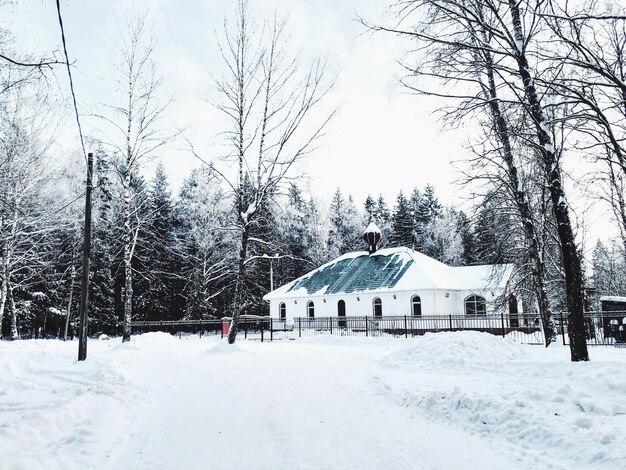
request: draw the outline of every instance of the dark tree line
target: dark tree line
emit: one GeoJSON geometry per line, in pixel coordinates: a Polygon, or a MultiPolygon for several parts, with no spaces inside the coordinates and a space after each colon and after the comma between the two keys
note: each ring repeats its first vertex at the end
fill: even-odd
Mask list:
{"type": "MultiPolygon", "coordinates": [[[[432,186],[413,190],[408,200],[401,191],[390,208],[382,194],[357,205],[351,196],[336,192],[326,208],[319,199],[292,182],[285,193],[276,194],[257,210],[257,221],[249,236],[259,242],[251,246],[244,282],[245,314],[267,315],[267,306],[261,297],[273,287],[278,287],[347,252],[364,250],[361,234],[371,219],[385,231],[382,247],[406,246],[448,263],[457,265],[506,262],[511,260],[499,247],[500,215],[484,207],[471,217],[453,207],[445,207],[439,202],[432,186]]],[[[163,167],[159,165],[150,181],[135,175],[130,184],[131,205],[136,228],[135,245],[132,260],[133,320],[166,320],[218,318],[229,316],[237,278],[237,232],[231,229],[238,215],[231,199],[224,196],[227,190],[222,178],[210,167],[194,170],[183,183],[177,195],[172,195],[163,167]]],[[[30,256],[24,259],[24,272],[29,272],[28,283],[21,271],[10,278],[13,291],[3,326],[3,336],[36,335],[46,331],[48,335],[62,335],[69,310],[69,335],[76,327],[78,308],[81,242],[79,212],[75,209],[51,229],[40,234],[30,256]]],[[[93,239],[89,302],[90,334],[121,335],[124,320],[125,261],[124,256],[124,183],[117,170],[121,160],[101,150],[96,153],[93,239]]]]}

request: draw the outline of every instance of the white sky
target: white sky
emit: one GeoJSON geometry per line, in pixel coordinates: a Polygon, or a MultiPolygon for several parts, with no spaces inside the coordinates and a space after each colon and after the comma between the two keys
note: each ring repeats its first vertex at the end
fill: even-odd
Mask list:
{"type": "MultiPolygon", "coordinates": [[[[368,18],[379,18],[386,2],[373,0],[313,1],[299,0],[256,1],[253,5],[259,14],[274,11],[289,12],[293,43],[306,59],[319,54],[328,54],[329,71],[338,78],[327,104],[336,104],[338,111],[317,151],[308,160],[301,169],[310,176],[311,186],[318,193],[332,193],[338,187],[361,203],[367,194],[383,193],[391,204],[400,188],[406,192],[431,182],[444,202],[456,201],[450,158],[459,147],[439,133],[434,118],[423,108],[425,101],[404,94],[397,84],[398,67],[395,62],[402,52],[395,38],[367,33],[355,20],[357,12],[368,18]]],[[[99,102],[110,102],[114,85],[110,80],[115,31],[122,29],[130,5],[139,10],[147,10],[154,24],[160,70],[165,80],[166,94],[173,93],[176,99],[167,113],[172,127],[188,127],[199,152],[208,160],[221,154],[219,133],[226,126],[223,117],[210,106],[215,99],[211,76],[218,74],[222,67],[216,42],[221,33],[224,16],[234,2],[197,0],[149,0],[130,2],[119,0],[102,1],[84,0],[61,3],[70,57],[75,60],[75,86],[81,112],[91,112],[99,102]]],[[[11,9],[16,15],[7,23],[21,45],[43,53],[61,48],[54,1],[26,1],[11,9]]],[[[200,164],[183,149],[184,145],[180,143],[160,152],[173,186],[178,187],[192,167],[200,164]]],[[[97,123],[84,117],[86,133],[93,132],[97,123]]],[[[58,71],[59,84],[66,87],[64,71],[58,71]]],[[[74,127],[66,130],[73,138],[74,127]]]]}
{"type": "MultiPolygon", "coordinates": [[[[312,191],[328,199],[338,186],[344,194],[351,193],[360,206],[368,193],[384,195],[391,207],[399,190],[409,191],[416,186],[422,188],[430,181],[443,203],[458,203],[469,195],[453,182],[459,177],[451,163],[466,156],[462,147],[463,131],[440,133],[428,100],[405,94],[397,82],[401,71],[397,63],[407,46],[392,36],[368,33],[356,20],[357,13],[373,22],[382,20],[388,0],[257,0],[251,4],[260,16],[275,9],[289,14],[293,48],[302,51],[303,61],[318,54],[328,54],[330,71],[338,78],[328,101],[338,107],[338,113],[330,125],[319,149],[299,169],[309,175],[312,191]]],[[[210,105],[216,100],[211,77],[218,75],[223,65],[216,45],[226,13],[232,11],[234,1],[222,0],[91,0],[71,1],[61,1],[70,58],[74,60],[75,86],[81,112],[86,114],[95,110],[98,103],[115,101],[115,85],[111,80],[115,31],[121,31],[130,10],[147,11],[155,26],[159,66],[165,81],[165,94],[175,94],[175,100],[168,112],[167,124],[173,128],[185,127],[198,152],[208,160],[219,157],[223,150],[219,133],[227,125],[223,116],[210,105]]],[[[16,7],[5,7],[0,24],[9,28],[17,38],[19,46],[43,53],[62,50],[54,0],[20,1],[16,7]]],[[[159,152],[173,186],[176,190],[193,167],[201,165],[179,142],[159,152]]],[[[68,120],[64,140],[66,149],[77,146],[75,124],[68,120]]],[[[587,227],[605,218],[605,213],[596,211],[587,214],[587,227]]],[[[587,250],[599,234],[607,235],[605,227],[597,234],[592,230],[587,233],[587,250]]],[[[87,135],[93,132],[97,121],[83,117],[87,135]]],[[[67,91],[65,71],[58,70],[58,85],[67,91]]]]}

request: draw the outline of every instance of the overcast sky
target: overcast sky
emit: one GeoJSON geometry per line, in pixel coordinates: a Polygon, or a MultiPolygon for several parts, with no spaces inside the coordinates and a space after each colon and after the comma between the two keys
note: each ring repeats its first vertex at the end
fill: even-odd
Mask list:
{"type": "MultiPolygon", "coordinates": [[[[304,62],[320,54],[328,55],[330,73],[336,78],[336,84],[328,99],[329,106],[336,106],[338,111],[318,149],[299,169],[308,175],[313,192],[329,199],[337,187],[361,204],[368,193],[385,195],[391,207],[398,192],[433,183],[441,200],[446,203],[459,203],[470,195],[453,182],[459,178],[453,162],[466,157],[463,131],[441,133],[436,118],[432,115],[433,103],[406,93],[397,83],[401,70],[397,63],[408,45],[391,36],[368,33],[356,20],[358,14],[373,22],[383,21],[388,0],[257,0],[250,2],[260,19],[275,9],[290,16],[291,44],[304,62]]],[[[198,152],[208,161],[225,153],[219,133],[228,125],[211,103],[216,100],[212,76],[218,76],[223,66],[217,46],[225,16],[232,14],[235,2],[226,0],[93,0],[61,1],[70,57],[74,61],[77,98],[81,112],[87,114],[94,111],[98,104],[116,99],[111,62],[115,56],[114,37],[123,27],[130,11],[147,11],[154,26],[159,66],[165,82],[164,95],[174,94],[175,99],[168,112],[167,127],[186,129],[198,152]]],[[[8,9],[14,14],[1,20],[17,38],[19,46],[42,52],[60,50],[60,38],[54,0],[30,0],[8,9]]],[[[179,143],[159,152],[173,186],[176,190],[193,167],[202,165],[179,143]]],[[[76,145],[76,132],[70,121],[63,138],[65,148],[76,145]]],[[[86,133],[93,133],[97,122],[85,117],[86,133]]],[[[597,211],[589,217],[588,226],[607,216],[597,211]]],[[[67,87],[64,74],[57,72],[59,87],[67,87]]]]}
{"type": "MultiPolygon", "coordinates": [[[[425,109],[426,101],[406,95],[397,83],[400,70],[395,61],[403,56],[401,46],[395,38],[367,33],[356,20],[357,13],[371,20],[378,20],[384,12],[385,2],[373,0],[257,0],[251,3],[260,18],[275,9],[289,14],[293,47],[301,52],[303,61],[322,53],[328,56],[330,74],[336,78],[336,86],[326,102],[339,110],[319,148],[307,161],[302,170],[309,175],[312,188],[317,192],[329,194],[339,187],[360,203],[368,193],[385,195],[391,202],[400,189],[407,191],[431,182],[445,202],[458,200],[452,182],[455,177],[450,161],[460,148],[439,133],[435,118],[425,109]]],[[[225,120],[210,104],[215,100],[211,77],[219,73],[223,65],[218,53],[217,40],[221,36],[224,17],[232,12],[234,2],[198,0],[145,0],[132,2],[121,0],[61,1],[70,57],[75,61],[76,90],[81,112],[90,113],[99,102],[109,102],[114,84],[108,78],[112,74],[111,61],[115,56],[113,40],[131,10],[145,10],[154,24],[160,70],[165,80],[164,94],[175,94],[175,100],[168,113],[170,126],[188,128],[198,151],[209,160],[221,154],[219,132],[224,130],[225,120]]],[[[26,1],[14,9],[15,16],[8,21],[20,44],[37,51],[60,50],[60,41],[54,1],[26,1]]],[[[176,188],[194,165],[200,165],[179,144],[160,152],[173,184],[176,188]]],[[[85,119],[88,134],[96,123],[85,119]]],[[[65,86],[63,74],[59,74],[59,83],[65,86]]]]}

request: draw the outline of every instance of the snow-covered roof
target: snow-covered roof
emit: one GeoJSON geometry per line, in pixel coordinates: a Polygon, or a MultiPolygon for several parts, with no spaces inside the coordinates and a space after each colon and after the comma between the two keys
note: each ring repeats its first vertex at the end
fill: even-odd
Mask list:
{"type": "Polygon", "coordinates": [[[265,295],[265,300],[323,295],[343,294],[357,292],[411,291],[424,289],[473,290],[490,288],[495,289],[503,289],[512,272],[512,265],[492,265],[457,267],[451,267],[419,252],[406,248],[389,248],[380,250],[370,255],[366,252],[355,252],[346,254],[287,284],[265,295]]]}

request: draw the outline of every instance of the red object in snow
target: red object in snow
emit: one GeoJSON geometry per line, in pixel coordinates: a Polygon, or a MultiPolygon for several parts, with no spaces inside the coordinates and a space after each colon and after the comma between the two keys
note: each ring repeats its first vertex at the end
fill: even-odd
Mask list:
{"type": "Polygon", "coordinates": [[[222,335],[224,336],[228,335],[230,326],[230,320],[223,320],[222,327],[222,335]]]}

